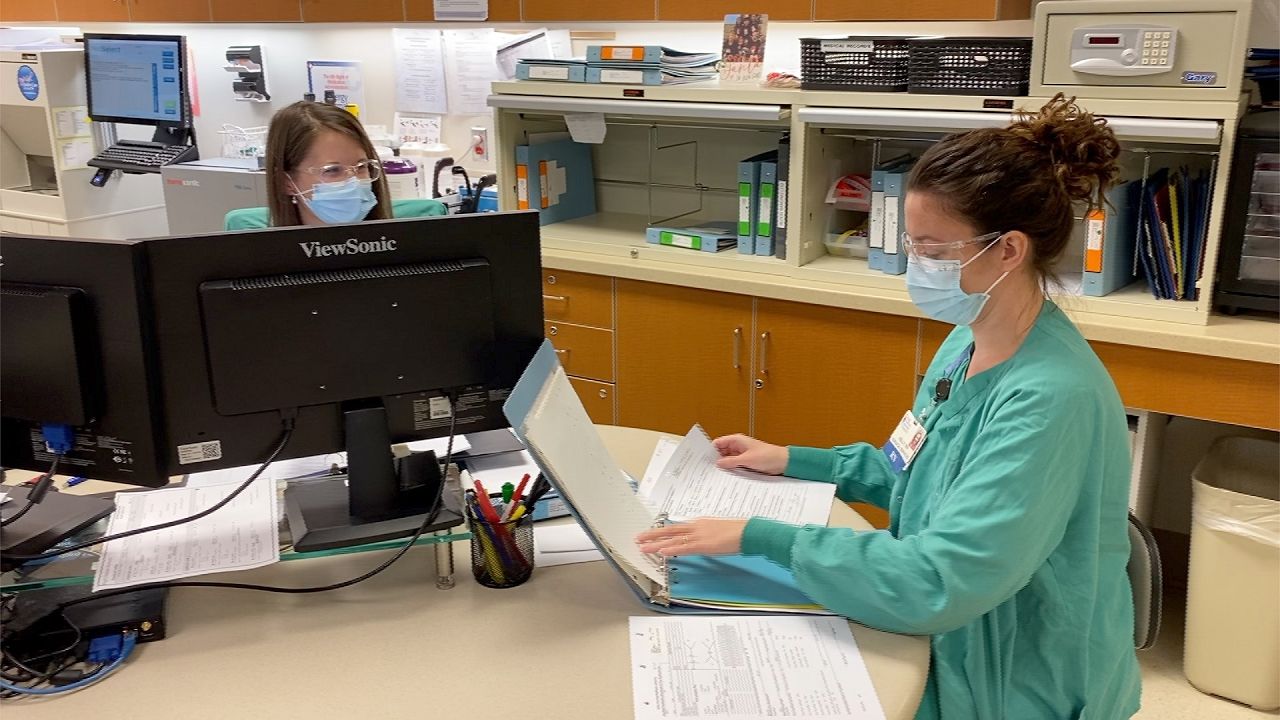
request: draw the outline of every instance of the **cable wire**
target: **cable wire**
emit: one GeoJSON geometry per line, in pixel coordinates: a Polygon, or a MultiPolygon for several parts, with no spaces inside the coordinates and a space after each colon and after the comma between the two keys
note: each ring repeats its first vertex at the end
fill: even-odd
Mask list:
{"type": "Polygon", "coordinates": [[[207,509],[186,517],[88,540],[35,555],[0,555],[7,560],[25,562],[43,560],[108,542],[189,523],[207,516],[228,504],[252,484],[277,458],[286,448],[294,432],[294,421],[286,417],[280,438],[266,461],[262,463],[254,473],[227,496],[207,509]]]}
{"type": "Polygon", "coordinates": [[[28,491],[26,504],[16,513],[0,521],[0,527],[5,527],[18,520],[33,508],[44,496],[52,483],[62,456],[61,454],[55,454],[51,467],[48,473],[40,478],[28,491]]]}
{"type": "Polygon", "coordinates": [[[61,686],[49,688],[25,687],[13,684],[0,678],[0,688],[11,692],[34,695],[54,695],[72,692],[100,681],[116,670],[130,657],[136,646],[137,635],[133,631],[125,634],[120,655],[114,660],[91,675],[80,680],[61,686]]]}

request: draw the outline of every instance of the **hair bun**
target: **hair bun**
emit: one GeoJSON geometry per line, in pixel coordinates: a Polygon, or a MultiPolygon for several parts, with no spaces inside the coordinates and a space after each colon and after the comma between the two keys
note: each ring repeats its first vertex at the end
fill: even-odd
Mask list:
{"type": "Polygon", "coordinates": [[[1022,112],[1017,120],[1008,127],[1010,132],[1036,145],[1045,153],[1059,184],[1072,200],[1092,206],[1098,204],[1098,197],[1114,184],[1119,173],[1117,161],[1120,153],[1120,143],[1104,118],[1098,118],[1080,108],[1073,97],[1069,99],[1059,92],[1037,112],[1022,112]]]}

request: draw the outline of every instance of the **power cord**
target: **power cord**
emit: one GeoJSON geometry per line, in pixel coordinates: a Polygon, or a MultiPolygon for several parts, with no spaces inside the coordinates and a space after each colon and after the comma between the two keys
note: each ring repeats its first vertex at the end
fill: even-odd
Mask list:
{"type": "Polygon", "coordinates": [[[26,562],[43,560],[108,542],[189,523],[207,516],[227,505],[252,484],[278,457],[286,448],[294,432],[295,418],[287,415],[282,421],[284,428],[276,445],[268,457],[251,476],[224,498],[208,508],[190,516],[101,537],[62,547],[35,555],[0,555],[6,560],[26,562]]]}
{"type": "Polygon", "coordinates": [[[49,472],[38,479],[28,492],[26,504],[18,511],[0,521],[0,527],[6,527],[20,519],[36,505],[42,501],[52,486],[60,462],[63,456],[61,452],[54,456],[49,472]]]}
{"type": "MultiPolygon", "coordinates": [[[[123,636],[119,654],[112,660],[82,679],[60,686],[44,688],[35,686],[40,682],[28,686],[17,685],[4,678],[0,678],[0,688],[8,692],[23,695],[54,695],[72,692],[101,681],[118,669],[131,655],[136,647],[137,637],[136,632],[127,632],[123,636]]],[[[42,677],[40,683],[47,680],[52,676],[64,671],[68,665],[42,677]]]]}

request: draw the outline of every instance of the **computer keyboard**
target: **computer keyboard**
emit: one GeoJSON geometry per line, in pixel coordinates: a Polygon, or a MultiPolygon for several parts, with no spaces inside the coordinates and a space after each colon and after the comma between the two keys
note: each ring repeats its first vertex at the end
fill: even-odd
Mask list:
{"type": "Polygon", "coordinates": [[[108,147],[87,163],[93,167],[137,173],[159,173],[161,166],[198,159],[197,147],[190,145],[165,145],[160,143],[136,141],[121,141],[108,147]]]}

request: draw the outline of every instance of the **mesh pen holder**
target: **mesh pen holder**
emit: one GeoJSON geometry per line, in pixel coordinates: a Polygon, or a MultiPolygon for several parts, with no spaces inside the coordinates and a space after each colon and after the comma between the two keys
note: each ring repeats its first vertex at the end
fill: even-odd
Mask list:
{"type": "MultiPolygon", "coordinates": [[[[534,565],[534,548],[533,519],[531,514],[527,514],[516,520],[493,524],[475,514],[469,504],[466,509],[466,516],[471,528],[471,564],[473,576],[482,585],[493,588],[505,588],[514,587],[527,581],[532,573],[534,565]]],[[[490,497],[495,503],[501,500],[501,495],[494,495],[490,497]]]]}

